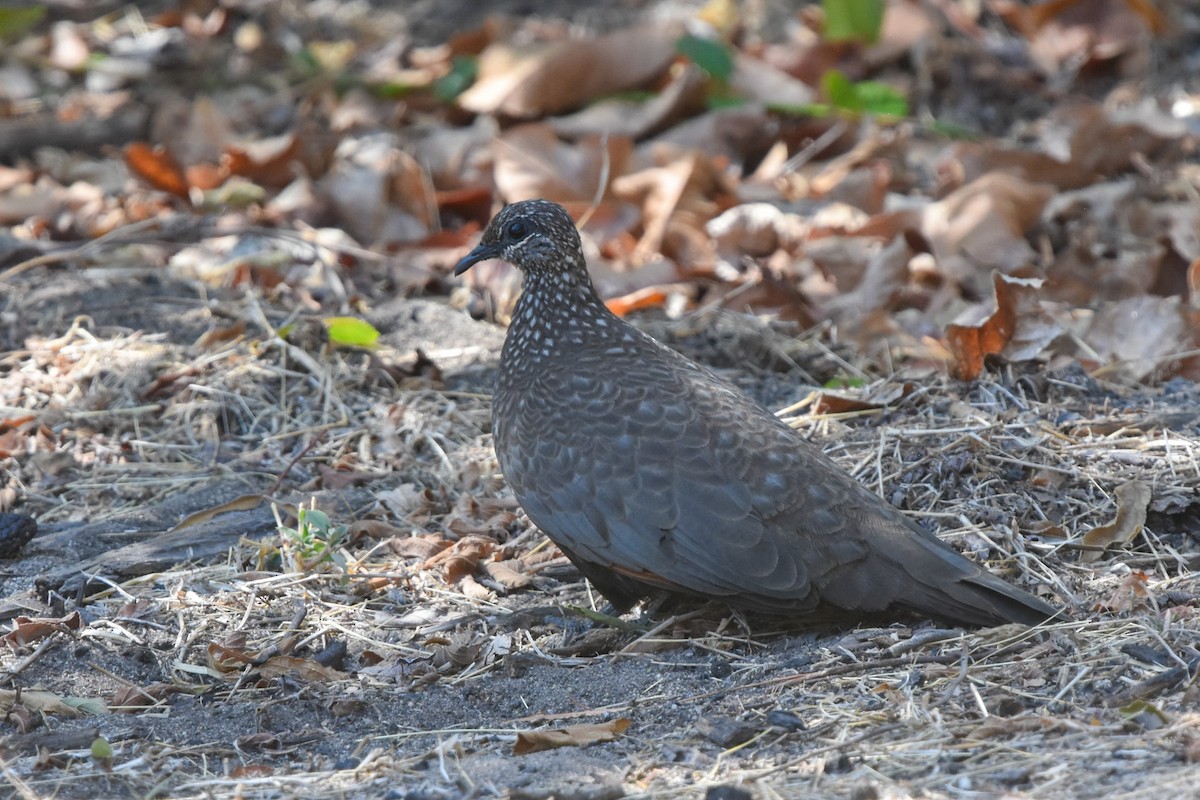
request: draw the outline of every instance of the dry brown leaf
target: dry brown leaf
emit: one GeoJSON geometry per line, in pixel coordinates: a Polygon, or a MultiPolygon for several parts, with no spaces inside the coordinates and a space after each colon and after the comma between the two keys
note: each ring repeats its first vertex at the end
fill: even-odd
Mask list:
{"type": "Polygon", "coordinates": [[[239,670],[254,661],[254,655],[245,649],[247,638],[245,632],[238,632],[230,635],[222,642],[210,642],[206,649],[206,655],[209,667],[215,671],[224,673],[239,670]]]}
{"type": "Polygon", "coordinates": [[[706,79],[703,72],[693,65],[680,65],[679,69],[674,69],[669,83],[652,98],[643,102],[636,102],[618,98],[600,100],[571,115],[553,118],[548,121],[558,135],[577,140],[585,135],[602,134],[612,137],[626,137],[633,140],[641,140],[704,108],[706,79]]]}
{"type": "Polygon", "coordinates": [[[378,540],[383,540],[391,537],[406,538],[409,534],[408,529],[395,526],[382,520],[372,519],[364,519],[352,523],[347,530],[347,534],[352,541],[356,541],[362,538],[368,538],[378,540]]]}
{"type": "Polygon", "coordinates": [[[1047,75],[1053,75],[1063,68],[1065,62],[1083,63],[1107,61],[1146,47],[1148,33],[1164,25],[1162,13],[1146,11],[1146,4],[1120,0],[1052,0],[1032,6],[1025,10],[1027,18],[1025,28],[1032,33],[1029,45],[1031,58],[1047,75]]]}
{"type": "Polygon", "coordinates": [[[734,70],[729,80],[730,87],[741,97],[765,103],[795,106],[802,106],[815,102],[818,94],[809,85],[771,64],[737,51],[734,55],[734,70]]]}
{"type": "Polygon", "coordinates": [[[247,511],[256,508],[267,500],[264,496],[256,494],[247,494],[236,498],[220,505],[192,513],[171,529],[172,532],[208,522],[213,518],[221,514],[239,511],[247,511]]]}
{"type": "Polygon", "coordinates": [[[606,170],[608,179],[623,173],[632,150],[632,141],[626,137],[612,136],[603,139],[596,134],[572,144],[561,142],[548,124],[539,122],[514,127],[496,139],[493,146],[494,158],[494,180],[501,196],[508,202],[537,198],[551,199],[557,202],[588,201],[607,187],[600,185],[606,170]]]}
{"type": "Polygon", "coordinates": [[[48,691],[23,689],[18,691],[14,690],[0,689],[0,715],[7,715],[17,704],[32,712],[74,717],[80,716],[84,712],[64,701],[63,697],[48,691]]]}
{"type": "Polygon", "coordinates": [[[610,311],[620,317],[624,317],[634,311],[665,307],[670,296],[668,292],[660,286],[650,286],[621,296],[608,299],[605,302],[610,311]]]}
{"type": "Polygon", "coordinates": [[[1115,520],[1111,523],[1094,528],[1083,536],[1082,544],[1092,549],[1081,552],[1080,560],[1085,563],[1097,561],[1103,556],[1105,550],[1114,545],[1130,543],[1141,532],[1146,520],[1147,509],[1151,496],[1151,488],[1141,481],[1134,480],[1117,487],[1114,493],[1117,501],[1117,512],[1115,520]]]}
{"type": "Polygon", "coordinates": [[[1139,570],[1134,570],[1123,580],[1107,599],[1101,602],[1100,607],[1116,613],[1127,613],[1137,608],[1146,606],[1150,598],[1148,574],[1139,570]]]}
{"type": "Polygon", "coordinates": [[[508,44],[493,44],[480,55],[478,81],[458,98],[463,108],[476,113],[498,113],[525,119],[559,113],[576,108],[598,97],[644,86],[663,73],[674,58],[678,31],[671,27],[627,28],[595,39],[520,47],[508,44]]]}
{"type": "Polygon", "coordinates": [[[261,140],[241,146],[232,145],[225,147],[222,162],[230,173],[248,178],[258,185],[273,188],[281,188],[291,183],[297,176],[297,161],[301,148],[299,139],[294,133],[261,140]]]}
{"type": "Polygon", "coordinates": [[[640,203],[643,211],[643,234],[634,250],[633,259],[635,264],[656,260],[664,255],[686,265],[693,271],[703,271],[710,268],[715,259],[711,241],[701,227],[715,214],[716,208],[706,197],[715,185],[712,165],[706,156],[693,153],[672,160],[666,165],[619,177],[612,182],[612,190],[621,198],[640,203]],[[699,249],[706,248],[710,251],[707,255],[697,252],[686,254],[678,251],[689,238],[699,240],[693,244],[699,249]]]}
{"type": "Polygon", "coordinates": [[[731,264],[738,264],[743,256],[758,258],[767,256],[780,249],[790,252],[794,251],[802,242],[809,229],[806,219],[797,214],[786,213],[771,203],[745,203],[733,207],[708,222],[706,226],[707,233],[711,236],[722,259],[731,264]]]}
{"type": "Polygon", "coordinates": [[[1046,153],[1028,150],[1010,149],[992,143],[964,142],[952,147],[942,165],[943,191],[960,187],[993,172],[1007,173],[1025,181],[1050,184],[1064,190],[1082,188],[1097,178],[1086,166],[1059,159],[1046,153]]]}
{"type": "Polygon", "coordinates": [[[489,561],[484,563],[484,568],[490,578],[499,583],[507,589],[512,590],[524,588],[532,583],[532,579],[530,575],[521,570],[520,562],[515,560],[506,560],[504,561],[489,561]]]}
{"type": "Polygon", "coordinates": [[[1045,205],[1054,193],[1053,187],[1040,183],[1032,183],[1005,173],[995,172],[982,177],[926,208],[922,217],[921,232],[928,242],[942,272],[982,294],[986,285],[982,277],[994,269],[1007,273],[1033,262],[1037,256],[1024,236],[1038,220],[1045,205]]]}
{"type": "Polygon", "coordinates": [[[490,556],[495,552],[496,544],[494,540],[480,536],[468,536],[456,542],[454,546],[428,560],[421,568],[428,568],[437,564],[444,564],[447,582],[454,583],[475,572],[482,560],[490,556]]]}
{"type": "Polygon", "coordinates": [[[1186,365],[1170,358],[1174,354],[1192,350],[1196,345],[1198,327],[1194,318],[1195,314],[1179,297],[1160,297],[1141,295],[1104,305],[1096,312],[1083,338],[1095,354],[1135,380],[1143,380],[1160,369],[1163,377],[1178,373],[1187,374],[1186,365]]]}
{"type": "Polygon", "coordinates": [[[342,225],[357,241],[381,245],[420,241],[428,235],[432,227],[431,210],[436,209],[436,197],[423,169],[416,159],[401,148],[399,140],[392,134],[377,134],[360,138],[344,138],[336,149],[332,166],[318,182],[319,189],[328,197],[342,225]]]}
{"type": "Polygon", "coordinates": [[[861,397],[848,397],[825,391],[811,393],[810,415],[823,415],[853,413],[881,409],[912,392],[915,387],[908,383],[901,384],[886,383],[873,388],[868,395],[861,397]]]}
{"type": "Polygon", "coordinates": [[[11,648],[16,649],[39,641],[57,632],[72,632],[81,630],[84,625],[82,618],[77,610],[58,618],[32,618],[19,616],[14,619],[14,629],[3,636],[2,640],[11,648]]]}
{"type": "Polygon", "coordinates": [[[123,687],[114,692],[110,707],[116,710],[125,710],[129,711],[157,704],[172,695],[181,692],[181,688],[172,684],[162,683],[155,683],[145,687],[131,686],[123,687]]]}
{"type": "Polygon", "coordinates": [[[462,594],[467,597],[473,599],[487,601],[494,601],[497,595],[489,588],[480,583],[472,574],[464,574],[457,582],[457,587],[462,594]]]}
{"type": "Polygon", "coordinates": [[[189,197],[189,185],[182,168],[163,147],[153,147],[143,142],[133,142],[125,147],[124,158],[126,164],[134,174],[141,178],[153,188],[168,192],[185,199],[189,197]]]}
{"type": "MultiPolygon", "coordinates": [[[[428,561],[452,546],[452,542],[439,534],[426,533],[409,536],[399,536],[388,541],[389,548],[397,555],[403,558],[417,558],[428,561]]],[[[422,568],[429,566],[427,562],[422,568]]]]}
{"type": "Polygon", "coordinates": [[[290,675],[303,682],[310,683],[321,683],[340,680],[345,680],[348,676],[343,672],[323,665],[311,659],[279,655],[269,659],[258,668],[259,673],[265,678],[272,678],[290,675]]]}
{"type": "Polygon", "coordinates": [[[945,333],[946,342],[954,356],[956,373],[961,380],[973,380],[981,374],[986,356],[1001,355],[1012,362],[1035,359],[1061,332],[1061,327],[1041,306],[1040,297],[1042,281],[1035,279],[1019,279],[995,273],[993,282],[995,310],[987,313],[982,305],[970,310],[957,322],[947,325],[945,333]],[[988,314],[981,320],[975,321],[982,313],[988,314]]]}
{"type": "Polygon", "coordinates": [[[513,751],[515,755],[520,755],[563,747],[585,747],[591,744],[615,740],[622,733],[630,727],[631,720],[623,717],[606,723],[580,724],[554,729],[518,732],[513,751]]]}
{"type": "Polygon", "coordinates": [[[839,236],[822,239],[808,248],[810,255],[828,276],[839,292],[830,296],[825,305],[825,314],[854,330],[863,318],[877,312],[894,310],[895,300],[908,281],[913,253],[905,237],[896,237],[887,246],[880,248],[872,240],[855,236],[839,236]]]}

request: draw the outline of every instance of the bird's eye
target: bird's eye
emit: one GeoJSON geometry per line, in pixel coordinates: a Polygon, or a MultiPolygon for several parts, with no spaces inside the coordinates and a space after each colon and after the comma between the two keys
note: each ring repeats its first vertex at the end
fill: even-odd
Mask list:
{"type": "Polygon", "coordinates": [[[518,240],[524,237],[527,232],[527,225],[521,220],[514,220],[507,225],[506,232],[509,238],[514,240],[518,240]]]}

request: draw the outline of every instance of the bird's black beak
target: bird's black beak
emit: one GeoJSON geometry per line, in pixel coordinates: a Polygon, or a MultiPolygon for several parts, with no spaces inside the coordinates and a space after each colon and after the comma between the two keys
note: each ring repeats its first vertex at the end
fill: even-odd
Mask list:
{"type": "Polygon", "coordinates": [[[481,242],[468,255],[458,262],[454,269],[454,275],[459,276],[476,264],[487,260],[501,257],[501,249],[495,245],[481,242]]]}

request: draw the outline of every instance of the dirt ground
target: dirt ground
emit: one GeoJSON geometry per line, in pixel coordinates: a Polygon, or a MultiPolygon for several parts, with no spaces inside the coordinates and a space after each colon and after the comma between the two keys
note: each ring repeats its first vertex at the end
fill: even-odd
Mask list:
{"type": "MultiPolygon", "coordinates": [[[[811,433],[844,465],[975,553],[994,558],[994,568],[1065,603],[1068,619],[1036,629],[942,630],[922,621],[812,630],[685,609],[661,611],[648,634],[588,624],[569,609],[593,601],[563,558],[537,561],[541,538],[518,516],[496,472],[487,437],[487,397],[503,330],[437,300],[381,298],[370,317],[385,337],[372,359],[354,351],[318,353],[320,376],[305,373],[253,335],[207,349],[195,344],[223,313],[253,304],[276,326],[290,306],[133,269],[66,269],[25,273],[6,297],[3,334],[10,357],[4,395],[45,393],[39,424],[53,430],[58,450],[26,461],[23,510],[40,518],[42,533],[2,571],[7,617],[83,617],[32,647],[12,646],[2,661],[17,687],[131,707],[73,719],[52,713],[3,740],[6,780],[14,797],[442,797],[803,796],[807,797],[1142,796],[1152,788],[1182,797],[1196,792],[1195,582],[1196,389],[1182,382],[1154,392],[1117,392],[1075,372],[1010,376],[969,386],[941,380],[876,418],[810,422],[811,433]],[[1155,483],[1160,508],[1146,524],[1154,535],[1117,559],[1083,565],[1051,538],[1022,534],[1034,514],[1104,520],[1113,512],[1092,491],[1134,472],[1155,483]],[[355,568],[282,569],[275,521],[260,496],[299,501],[312,494],[337,523],[380,522],[345,546],[355,568]],[[480,572],[470,595],[397,541],[438,531],[487,536],[531,571],[532,583],[514,590],[480,572]],[[629,720],[614,741],[514,756],[518,730],[629,720]],[[354,448],[369,448],[378,471],[342,488],[314,490],[319,466],[354,448]],[[399,377],[419,347],[442,375],[399,377]],[[320,424],[322,393],[334,391],[349,417],[320,424]],[[1053,491],[1029,479],[1039,469],[1069,476],[1053,491]],[[146,400],[181,373],[186,384],[167,401],[146,400]],[[90,755],[97,733],[113,750],[106,760],[90,755]],[[1170,422],[1169,454],[1155,449],[1170,422]]],[[[726,373],[775,406],[800,398],[835,358],[828,351],[736,317],[718,317],[686,328],[647,318],[647,328],[726,373]],[[791,368],[768,357],[790,349],[791,368]]]]}

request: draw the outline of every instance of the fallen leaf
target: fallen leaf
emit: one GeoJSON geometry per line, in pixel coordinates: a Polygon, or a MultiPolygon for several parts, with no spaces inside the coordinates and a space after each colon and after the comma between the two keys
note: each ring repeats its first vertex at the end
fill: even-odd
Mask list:
{"type": "Polygon", "coordinates": [[[1100,365],[1107,369],[1123,373],[1135,380],[1143,380],[1157,372],[1164,378],[1176,373],[1187,373],[1187,353],[1194,348],[1197,337],[1195,314],[1179,297],[1160,297],[1140,295],[1109,303],[1097,310],[1083,338],[1094,353],[1104,360],[1100,365]],[[1175,353],[1185,357],[1178,360],[1170,358],[1175,353]]]}
{"type": "Polygon", "coordinates": [[[75,717],[85,714],[105,713],[106,709],[102,701],[95,698],[75,698],[62,696],[48,691],[23,689],[19,691],[0,689],[0,713],[7,714],[18,704],[33,712],[75,717]]]}
{"type": "Polygon", "coordinates": [[[1080,560],[1085,563],[1097,561],[1103,556],[1105,550],[1113,545],[1127,544],[1141,532],[1146,520],[1147,507],[1151,498],[1151,488],[1141,481],[1135,480],[1121,485],[1115,491],[1117,503],[1117,512],[1115,520],[1111,523],[1094,528],[1083,536],[1081,543],[1089,548],[1081,553],[1080,560]]]}
{"type": "Polygon", "coordinates": [[[975,380],[983,370],[985,358],[990,355],[1001,355],[1010,361],[1024,361],[1036,358],[1061,332],[1061,327],[1042,307],[1040,301],[1041,280],[1009,277],[996,272],[993,277],[995,310],[982,319],[976,321],[985,307],[978,306],[961,315],[958,322],[947,325],[945,332],[946,343],[954,356],[957,376],[963,380],[975,380]]]}
{"type": "Polygon", "coordinates": [[[591,135],[575,143],[561,142],[548,124],[539,122],[514,127],[496,139],[494,145],[494,181],[501,196],[509,202],[542,197],[558,202],[587,201],[607,189],[602,180],[625,172],[627,162],[632,151],[632,141],[626,137],[591,135]]]}
{"type": "Polygon", "coordinates": [[[290,675],[304,683],[322,683],[346,679],[347,675],[343,672],[323,665],[311,659],[286,656],[281,655],[270,658],[258,668],[258,672],[264,677],[271,678],[290,675]]]}
{"type": "Polygon", "coordinates": [[[531,584],[532,580],[530,575],[520,570],[519,562],[515,560],[489,561],[484,563],[484,568],[488,576],[509,590],[513,590],[523,588],[531,584]]]}
{"type": "Polygon", "coordinates": [[[14,629],[3,636],[2,640],[11,648],[15,649],[35,643],[55,633],[80,631],[83,627],[83,621],[78,611],[74,611],[67,615],[57,618],[32,618],[19,616],[14,619],[14,629]]]}
{"type": "Polygon", "coordinates": [[[631,720],[623,717],[610,722],[593,724],[582,724],[553,729],[519,732],[513,750],[514,754],[520,755],[563,747],[585,747],[594,743],[613,741],[630,726],[631,720]]]}
{"type": "Polygon", "coordinates": [[[124,686],[114,692],[111,703],[112,711],[132,711],[157,704],[174,694],[181,692],[181,688],[172,684],[160,683],[155,683],[145,687],[135,686],[124,686]]]}
{"type": "Polygon", "coordinates": [[[194,512],[186,517],[170,530],[173,532],[204,523],[221,514],[239,511],[247,511],[256,508],[266,500],[262,495],[248,494],[236,498],[220,505],[194,512]]]}
{"type": "Polygon", "coordinates": [[[942,272],[982,295],[984,283],[981,278],[992,270],[1009,273],[1036,260],[1036,254],[1026,239],[1026,232],[1039,220],[1042,209],[1054,194],[1053,186],[1030,182],[1002,172],[994,172],[983,176],[924,209],[920,231],[928,242],[942,272]]]}
{"type": "Polygon", "coordinates": [[[145,181],[152,187],[187,199],[189,195],[189,186],[182,168],[163,147],[153,147],[143,142],[134,142],[126,146],[124,153],[125,162],[132,172],[145,181]]]}
{"type": "Polygon", "coordinates": [[[1146,573],[1139,570],[1133,570],[1117,587],[1106,600],[1101,601],[1100,607],[1115,613],[1128,613],[1135,609],[1150,605],[1149,577],[1146,573]]]}
{"type": "Polygon", "coordinates": [[[550,115],[576,108],[597,97],[642,87],[664,72],[675,56],[676,29],[664,26],[620,30],[595,39],[568,41],[520,47],[501,43],[489,46],[480,56],[478,81],[457,98],[461,107],[475,113],[498,113],[525,119],[550,115]]]}

